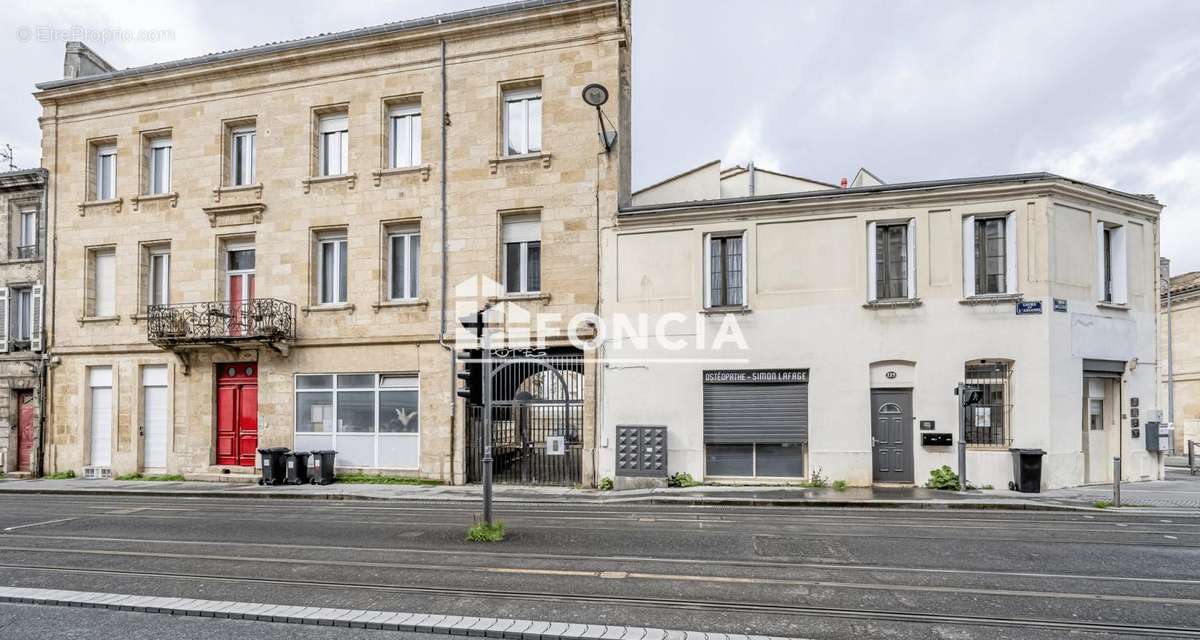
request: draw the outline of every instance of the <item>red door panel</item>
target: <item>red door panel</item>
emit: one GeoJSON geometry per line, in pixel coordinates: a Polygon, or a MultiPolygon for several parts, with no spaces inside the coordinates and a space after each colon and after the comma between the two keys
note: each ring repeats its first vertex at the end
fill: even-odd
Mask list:
{"type": "Polygon", "coordinates": [[[244,383],[240,385],[238,437],[239,441],[239,464],[243,466],[254,466],[258,443],[257,428],[257,383],[244,383]]]}
{"type": "Polygon", "coordinates": [[[217,365],[217,412],[216,421],[217,453],[216,460],[218,465],[255,466],[258,445],[257,430],[257,363],[231,363],[217,365]]]}
{"type": "Polygon", "coordinates": [[[32,393],[22,393],[18,395],[19,411],[18,446],[18,453],[17,470],[26,472],[31,471],[31,463],[34,434],[34,407],[32,393]]]}

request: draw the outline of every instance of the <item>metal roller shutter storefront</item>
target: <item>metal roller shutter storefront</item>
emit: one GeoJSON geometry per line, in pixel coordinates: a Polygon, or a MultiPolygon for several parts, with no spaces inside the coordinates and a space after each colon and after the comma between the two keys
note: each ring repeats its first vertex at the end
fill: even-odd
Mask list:
{"type": "Polygon", "coordinates": [[[706,476],[737,477],[802,477],[804,473],[804,449],[808,440],[808,370],[804,369],[771,370],[705,371],[704,376],[704,425],[706,476]]]}

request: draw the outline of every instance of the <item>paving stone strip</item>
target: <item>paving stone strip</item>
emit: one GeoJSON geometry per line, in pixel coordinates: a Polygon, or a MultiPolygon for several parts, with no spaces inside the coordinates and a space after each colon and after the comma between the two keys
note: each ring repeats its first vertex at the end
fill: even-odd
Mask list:
{"type": "Polygon", "coordinates": [[[785,640],[781,638],[633,627],[439,615],[250,603],[14,587],[0,587],[0,603],[33,604],[237,619],[283,623],[334,626],[522,640],[785,640]]]}

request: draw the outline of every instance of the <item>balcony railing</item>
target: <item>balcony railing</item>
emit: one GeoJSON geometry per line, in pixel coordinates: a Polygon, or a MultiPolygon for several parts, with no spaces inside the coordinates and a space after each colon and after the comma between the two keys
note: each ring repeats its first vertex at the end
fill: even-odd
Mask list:
{"type": "Polygon", "coordinates": [[[16,247],[16,255],[17,259],[32,259],[38,257],[38,247],[35,243],[34,245],[25,245],[16,247]]]}
{"type": "Polygon", "coordinates": [[[265,343],[276,348],[295,339],[296,305],[279,299],[262,298],[235,302],[222,301],[159,305],[150,305],[147,310],[148,319],[147,323],[148,341],[164,348],[184,346],[217,345],[251,341],[265,343]]]}

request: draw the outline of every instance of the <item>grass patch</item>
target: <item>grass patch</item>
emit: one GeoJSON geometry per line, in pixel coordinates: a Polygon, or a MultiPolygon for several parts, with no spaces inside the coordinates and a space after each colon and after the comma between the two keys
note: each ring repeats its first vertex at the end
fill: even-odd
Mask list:
{"type": "Polygon", "coordinates": [[[604,477],[600,479],[598,485],[598,489],[602,491],[609,491],[613,490],[614,486],[613,480],[608,477],[604,477]]]}
{"type": "Polygon", "coordinates": [[[151,481],[185,481],[184,475],[176,474],[152,475],[144,475],[140,473],[134,473],[115,477],[116,480],[151,481]]]}
{"type": "Polygon", "coordinates": [[[1098,509],[1103,509],[1108,508],[1113,506],[1113,502],[1110,500],[1105,500],[1097,500],[1093,502],[1093,506],[1098,509]]]}
{"type": "Polygon", "coordinates": [[[668,477],[668,487],[675,487],[686,488],[700,485],[689,472],[678,472],[668,477]]]}
{"type": "Polygon", "coordinates": [[[414,485],[432,486],[441,485],[442,481],[412,477],[366,474],[339,474],[335,476],[335,481],[339,483],[358,484],[414,485]]]}
{"type": "Polygon", "coordinates": [[[504,524],[498,521],[490,525],[481,522],[475,524],[468,530],[467,537],[468,541],[480,543],[491,543],[503,541],[504,536],[504,524]]]}
{"type": "Polygon", "coordinates": [[[835,480],[832,484],[833,489],[839,492],[845,491],[847,487],[847,482],[844,480],[835,480]]]}
{"type": "Polygon", "coordinates": [[[45,475],[43,479],[54,480],[61,480],[72,479],[76,477],[75,473],[71,469],[66,471],[58,472],[50,474],[45,475]]]}

